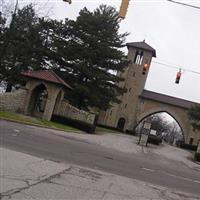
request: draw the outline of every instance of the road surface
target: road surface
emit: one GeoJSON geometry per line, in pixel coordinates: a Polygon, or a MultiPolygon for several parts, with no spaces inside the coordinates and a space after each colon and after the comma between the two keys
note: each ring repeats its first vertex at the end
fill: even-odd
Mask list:
{"type": "Polygon", "coordinates": [[[200,171],[196,169],[192,169],[180,162],[173,161],[151,153],[146,154],[142,153],[134,154],[123,153],[118,151],[102,147],[85,141],[72,138],[68,136],[64,136],[52,134],[52,130],[46,129],[0,120],[0,146],[39,157],[59,162],[63,162],[75,164],[101,170],[115,174],[127,177],[170,188],[198,195],[200,195],[200,171]]]}

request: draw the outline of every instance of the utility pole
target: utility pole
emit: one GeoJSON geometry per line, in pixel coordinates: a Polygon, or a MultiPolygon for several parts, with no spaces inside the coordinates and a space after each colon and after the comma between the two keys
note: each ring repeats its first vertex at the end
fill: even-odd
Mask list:
{"type": "Polygon", "coordinates": [[[16,14],[19,2],[19,0],[16,0],[16,2],[13,14],[12,15],[10,26],[10,29],[12,29],[12,28],[16,14]]]}
{"type": "Polygon", "coordinates": [[[63,1],[68,3],[71,4],[72,2],[72,0],[63,0],[63,1]]]}
{"type": "Polygon", "coordinates": [[[130,0],[121,0],[121,4],[119,12],[119,18],[124,19],[126,15],[128,8],[130,0]]]}

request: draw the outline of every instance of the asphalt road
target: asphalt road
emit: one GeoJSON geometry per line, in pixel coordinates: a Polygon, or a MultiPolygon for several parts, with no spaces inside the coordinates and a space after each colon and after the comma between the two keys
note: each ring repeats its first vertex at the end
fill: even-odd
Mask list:
{"type": "Polygon", "coordinates": [[[157,185],[163,186],[198,195],[200,196],[200,171],[196,169],[192,169],[180,162],[173,161],[151,153],[146,154],[142,153],[134,154],[123,153],[118,151],[106,148],[80,140],[75,139],[68,136],[55,135],[52,130],[43,128],[41,128],[0,120],[0,146],[10,149],[26,153],[43,158],[59,162],[63,162],[75,164],[101,170],[115,174],[151,183],[157,185]]]}

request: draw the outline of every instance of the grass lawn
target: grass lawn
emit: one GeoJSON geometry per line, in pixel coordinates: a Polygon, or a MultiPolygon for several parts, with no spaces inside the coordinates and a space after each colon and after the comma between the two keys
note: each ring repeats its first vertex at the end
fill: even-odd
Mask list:
{"type": "Polygon", "coordinates": [[[96,132],[100,132],[111,133],[122,133],[120,132],[119,131],[107,128],[97,126],[96,128],[96,132]]]}
{"type": "Polygon", "coordinates": [[[54,128],[65,131],[80,131],[79,129],[73,128],[73,127],[61,124],[50,121],[49,121],[38,119],[31,117],[20,114],[0,110],[0,119],[4,119],[16,121],[17,122],[21,122],[30,125],[37,125],[48,128],[54,128]]]}

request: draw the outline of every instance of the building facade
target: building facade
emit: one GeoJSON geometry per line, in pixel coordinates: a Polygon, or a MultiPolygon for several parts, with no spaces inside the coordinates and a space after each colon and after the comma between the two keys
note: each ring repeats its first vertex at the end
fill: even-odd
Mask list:
{"type": "Polygon", "coordinates": [[[165,112],[172,116],[176,120],[179,125],[181,129],[186,143],[197,144],[200,139],[200,131],[194,131],[190,124],[187,114],[187,110],[195,103],[181,99],[145,90],[144,89],[152,59],[154,57],[156,57],[156,53],[155,49],[150,46],[144,41],[140,42],[127,43],[128,53],[128,58],[130,61],[129,65],[123,73],[118,73],[118,76],[123,77],[125,81],[119,83],[119,86],[126,88],[127,92],[120,96],[121,104],[114,104],[111,108],[106,111],[101,111],[99,115],[99,119],[98,123],[102,125],[111,127],[116,128],[125,132],[133,132],[135,128],[142,120],[150,115],[157,113],[165,112]]]}

